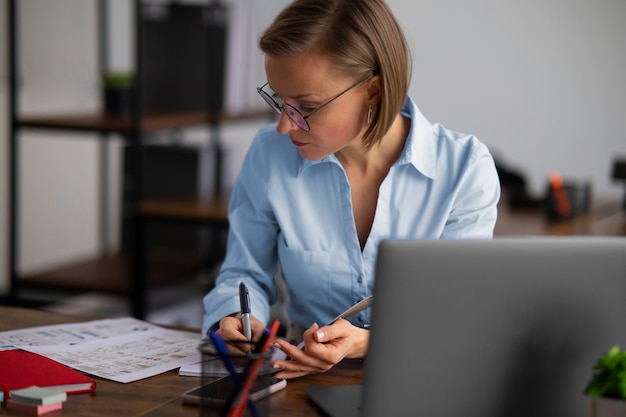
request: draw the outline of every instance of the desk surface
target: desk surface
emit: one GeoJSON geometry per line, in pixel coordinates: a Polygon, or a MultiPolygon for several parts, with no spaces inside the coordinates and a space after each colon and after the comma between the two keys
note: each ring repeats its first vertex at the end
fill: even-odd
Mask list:
{"type": "Polygon", "coordinates": [[[560,220],[548,219],[543,208],[522,208],[512,209],[503,200],[498,206],[498,217],[493,236],[538,235],[561,235],[626,236],[626,211],[618,201],[596,201],[588,212],[582,213],[569,220],[560,220]]]}
{"type": "MultiPolygon", "coordinates": [[[[200,413],[197,407],[183,404],[181,398],[182,393],[200,384],[200,377],[180,377],[176,370],[127,384],[119,383],[95,377],[97,384],[96,393],[69,395],[61,415],[66,417],[75,416],[87,417],[94,416],[149,416],[153,417],[196,416],[200,413]]],[[[271,395],[271,416],[316,416],[324,414],[306,397],[304,390],[308,385],[352,385],[361,383],[362,373],[362,364],[358,361],[345,361],[328,373],[310,376],[288,381],[286,389],[271,395]]],[[[0,306],[0,331],[48,325],[86,321],[92,318],[66,315],[27,309],[0,306]]],[[[0,415],[25,415],[1,408],[0,415]]]]}

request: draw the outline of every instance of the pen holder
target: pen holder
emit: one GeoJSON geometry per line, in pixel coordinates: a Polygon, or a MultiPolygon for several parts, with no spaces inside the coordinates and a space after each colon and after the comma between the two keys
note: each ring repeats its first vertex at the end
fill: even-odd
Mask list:
{"type": "Polygon", "coordinates": [[[225,355],[220,354],[211,342],[203,343],[200,347],[202,362],[202,384],[203,390],[200,402],[200,417],[265,417],[270,415],[270,401],[268,397],[271,392],[271,359],[274,348],[272,347],[265,353],[256,353],[256,343],[236,341],[227,344],[238,344],[246,348],[250,347],[250,353],[246,354],[229,353],[225,355]],[[242,397],[243,385],[252,380],[247,402],[242,397]],[[239,407],[239,413],[236,412],[240,401],[245,401],[245,404],[239,407]]]}
{"type": "Polygon", "coordinates": [[[589,210],[591,197],[591,185],[587,182],[564,181],[560,190],[555,188],[549,184],[547,185],[546,202],[546,214],[548,219],[559,220],[566,220],[574,217],[589,210]]]}

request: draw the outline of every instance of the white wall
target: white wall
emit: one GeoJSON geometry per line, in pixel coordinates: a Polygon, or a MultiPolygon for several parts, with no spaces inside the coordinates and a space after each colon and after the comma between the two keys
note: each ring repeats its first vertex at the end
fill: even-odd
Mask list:
{"type": "MultiPolygon", "coordinates": [[[[63,132],[35,131],[30,130],[21,132],[19,143],[20,239],[18,262],[23,270],[32,270],[68,259],[92,253],[99,246],[97,233],[99,212],[98,187],[98,143],[95,135],[63,132]]],[[[19,32],[21,61],[19,107],[24,114],[55,114],[93,111],[98,108],[98,86],[96,36],[94,28],[96,24],[95,1],[55,0],[28,0],[18,2],[20,10],[19,32]]]]}
{"type": "Polygon", "coordinates": [[[626,138],[624,134],[626,115],[626,24],[626,3],[622,0],[548,0],[544,1],[458,0],[388,0],[406,28],[414,48],[415,62],[411,92],[426,116],[453,129],[475,134],[490,146],[492,151],[527,174],[534,192],[543,192],[546,179],[552,170],[560,171],[565,177],[590,179],[597,195],[620,196],[623,189],[609,181],[611,163],[616,154],[626,155],[626,138]]]}
{"type": "MultiPolygon", "coordinates": [[[[626,37],[626,3],[622,0],[549,0],[541,1],[456,0],[388,0],[405,28],[414,51],[414,69],[411,93],[426,116],[452,129],[475,134],[492,148],[494,153],[526,174],[535,193],[542,192],[546,176],[555,169],[567,177],[591,179],[596,195],[620,198],[624,189],[608,180],[613,156],[626,154],[626,141],[623,135],[626,110],[626,48],[623,41],[626,37]]],[[[95,251],[98,247],[97,224],[99,214],[97,141],[86,135],[30,134],[22,139],[22,177],[21,268],[35,269],[95,251]]],[[[39,112],[97,108],[98,87],[95,54],[95,0],[19,0],[25,16],[21,32],[24,55],[22,109],[39,112]]],[[[6,163],[7,124],[6,90],[6,31],[2,22],[0,36],[0,196],[7,196],[6,163]]],[[[114,21],[113,67],[125,68],[132,52],[124,47],[129,20],[122,17],[129,0],[111,0],[118,18],[114,21]]],[[[0,198],[0,292],[6,290],[7,266],[6,198],[0,198]]],[[[227,139],[238,156],[233,156],[236,167],[256,126],[247,125],[227,133],[227,139]]],[[[258,31],[265,27],[288,0],[262,0],[263,8],[254,2],[258,31]]],[[[0,19],[6,19],[6,0],[0,0],[0,19]]],[[[229,0],[233,2],[252,2],[256,0],[229,0]]],[[[116,155],[115,144],[110,151],[116,155]]]]}

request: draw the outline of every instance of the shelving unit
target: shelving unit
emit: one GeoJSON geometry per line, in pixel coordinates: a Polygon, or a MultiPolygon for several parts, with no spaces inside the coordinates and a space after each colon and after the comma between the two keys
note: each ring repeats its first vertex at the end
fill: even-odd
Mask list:
{"type": "MultiPolygon", "coordinates": [[[[22,289],[31,288],[70,291],[101,291],[128,295],[133,316],[143,318],[146,313],[146,293],[148,288],[194,271],[206,265],[207,259],[196,255],[176,253],[149,253],[145,240],[146,226],[153,221],[165,221],[215,227],[223,229],[227,228],[227,190],[221,190],[221,143],[218,126],[223,122],[264,118],[270,119],[271,114],[265,110],[227,114],[212,105],[200,110],[155,112],[145,108],[142,97],[148,87],[143,79],[146,69],[140,55],[145,41],[145,35],[142,31],[141,12],[142,0],[134,0],[135,30],[135,72],[134,105],[130,117],[114,117],[104,113],[52,116],[20,115],[18,111],[18,84],[19,62],[17,28],[19,21],[18,0],[8,0],[9,37],[9,68],[10,86],[9,93],[10,127],[9,156],[10,161],[9,210],[10,215],[9,246],[9,263],[11,282],[10,300],[19,303],[22,289]],[[79,259],[72,263],[26,276],[20,276],[18,261],[19,247],[19,218],[20,208],[18,202],[19,132],[35,129],[51,131],[76,131],[98,133],[100,140],[105,141],[113,134],[121,135],[128,146],[132,180],[128,201],[132,238],[129,247],[112,254],[106,250],[91,259],[79,259]],[[145,135],[157,131],[178,129],[201,125],[209,127],[211,143],[216,154],[214,197],[201,199],[189,195],[180,200],[157,201],[141,201],[142,160],[141,149],[145,135]]],[[[99,0],[99,13],[105,11],[103,0],[99,0]]],[[[100,16],[100,27],[106,27],[105,16],[100,16]]],[[[104,40],[100,39],[100,49],[105,49],[104,40]]],[[[100,38],[106,36],[101,29],[100,38]]],[[[215,86],[207,86],[211,92],[215,86]]]]}

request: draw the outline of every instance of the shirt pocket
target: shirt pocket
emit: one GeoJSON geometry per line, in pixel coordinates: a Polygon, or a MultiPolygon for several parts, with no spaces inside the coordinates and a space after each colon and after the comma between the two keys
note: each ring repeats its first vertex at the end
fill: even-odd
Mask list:
{"type": "Polygon", "coordinates": [[[279,239],[278,251],[279,259],[290,297],[296,304],[305,303],[311,306],[322,305],[326,304],[329,298],[330,290],[330,271],[331,253],[328,251],[320,251],[298,250],[288,248],[283,239],[279,239]]]}

